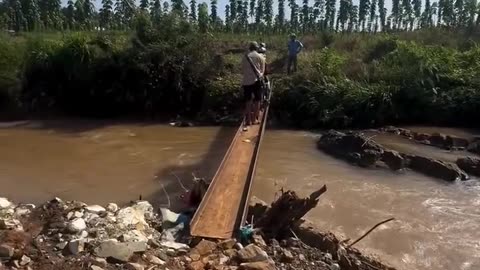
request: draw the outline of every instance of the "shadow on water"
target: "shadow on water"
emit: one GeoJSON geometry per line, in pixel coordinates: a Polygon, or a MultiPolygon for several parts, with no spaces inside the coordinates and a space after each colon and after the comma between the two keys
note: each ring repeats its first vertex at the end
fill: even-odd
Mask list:
{"type": "MultiPolygon", "coordinates": [[[[203,178],[208,182],[210,182],[222,160],[237,130],[236,128],[224,126],[220,128],[205,154],[202,157],[200,161],[194,164],[182,165],[175,165],[163,168],[157,172],[154,181],[158,181],[159,185],[162,184],[166,190],[160,189],[151,196],[143,198],[151,202],[154,207],[166,207],[168,204],[168,199],[170,200],[170,209],[179,212],[185,205],[180,197],[185,191],[182,184],[188,189],[191,189],[193,184],[193,178],[192,173],[199,178],[203,178]],[[182,181],[177,181],[177,177],[182,181]],[[164,192],[168,193],[168,198],[164,192]]],[[[188,128],[184,129],[179,129],[179,132],[188,132],[188,128]]]]}

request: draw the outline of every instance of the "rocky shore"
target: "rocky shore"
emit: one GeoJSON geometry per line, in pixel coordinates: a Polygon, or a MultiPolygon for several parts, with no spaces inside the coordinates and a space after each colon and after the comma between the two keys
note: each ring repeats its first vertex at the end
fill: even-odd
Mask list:
{"type": "MultiPolygon", "coordinates": [[[[87,204],[76,201],[66,201],[56,198],[41,205],[25,204],[15,204],[5,198],[0,198],[0,269],[71,269],[105,270],[112,269],[144,270],[163,269],[190,269],[194,270],[207,269],[225,270],[282,269],[312,269],[325,270],[354,269],[392,269],[352,248],[347,248],[332,234],[319,232],[309,225],[301,225],[293,229],[298,237],[287,237],[280,239],[262,237],[261,229],[250,238],[239,243],[234,239],[219,241],[191,238],[188,234],[188,222],[179,215],[164,209],[157,211],[148,201],[136,201],[127,206],[119,207],[113,203],[104,206],[87,204]]],[[[255,199],[250,207],[251,215],[264,215],[269,206],[255,199]]]]}
{"type": "MultiPolygon", "coordinates": [[[[462,180],[469,180],[469,175],[480,176],[480,158],[467,156],[458,158],[455,162],[451,162],[421,155],[414,155],[407,153],[402,153],[388,148],[376,142],[374,136],[369,137],[362,132],[354,131],[338,132],[340,131],[330,130],[322,135],[317,142],[317,147],[321,150],[331,155],[362,167],[387,167],[394,171],[398,171],[409,169],[436,178],[448,181],[462,180]]],[[[477,147],[478,142],[475,138],[469,139],[437,133],[433,134],[418,133],[402,128],[387,127],[379,130],[374,130],[374,132],[381,132],[392,133],[420,143],[450,151],[467,151],[478,154],[477,147]]]]}

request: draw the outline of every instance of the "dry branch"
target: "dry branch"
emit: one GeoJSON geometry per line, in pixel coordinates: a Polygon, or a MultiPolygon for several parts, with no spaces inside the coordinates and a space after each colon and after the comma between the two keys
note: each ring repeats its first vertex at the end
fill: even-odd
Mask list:
{"type": "Polygon", "coordinates": [[[290,229],[298,223],[304,216],[307,213],[317,205],[320,197],[327,189],[325,185],[323,187],[315,191],[307,198],[299,198],[295,192],[291,191],[282,192],[281,196],[277,200],[273,202],[271,206],[263,216],[257,220],[256,225],[257,227],[262,228],[263,232],[269,237],[281,237],[290,233],[290,229]]]}

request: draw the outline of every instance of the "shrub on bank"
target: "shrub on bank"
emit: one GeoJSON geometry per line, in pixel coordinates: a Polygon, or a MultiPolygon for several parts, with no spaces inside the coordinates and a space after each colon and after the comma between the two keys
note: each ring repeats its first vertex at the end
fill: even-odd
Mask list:
{"type": "MultiPolygon", "coordinates": [[[[298,72],[292,76],[284,75],[286,61],[285,52],[286,36],[275,37],[218,35],[199,34],[194,26],[175,16],[163,16],[160,28],[154,28],[147,18],[138,17],[136,34],[116,33],[69,33],[62,35],[28,36],[17,38],[0,38],[1,53],[7,56],[6,61],[0,60],[0,89],[20,89],[20,103],[32,112],[49,110],[61,113],[95,116],[113,116],[137,114],[143,116],[161,114],[211,118],[241,112],[241,75],[240,62],[247,42],[252,39],[267,42],[269,63],[274,72],[275,90],[272,102],[272,112],[281,122],[302,128],[357,127],[404,123],[421,123],[459,125],[477,125],[480,102],[479,88],[480,50],[474,43],[453,42],[448,46],[440,46],[421,33],[392,35],[386,34],[324,34],[308,37],[305,51],[300,55],[298,72]],[[20,41],[25,46],[17,46],[20,41]]],[[[456,33],[445,33],[455,37],[456,33]]]]}

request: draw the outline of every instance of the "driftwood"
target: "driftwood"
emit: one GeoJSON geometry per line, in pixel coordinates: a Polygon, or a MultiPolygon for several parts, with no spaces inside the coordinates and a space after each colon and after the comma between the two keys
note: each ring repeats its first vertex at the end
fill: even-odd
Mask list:
{"type": "Polygon", "coordinates": [[[323,187],[316,191],[306,198],[299,198],[294,191],[289,191],[283,192],[277,200],[273,202],[270,208],[261,217],[256,220],[255,226],[262,229],[263,233],[268,237],[274,238],[283,237],[291,233],[291,228],[299,223],[299,222],[304,216],[307,213],[317,205],[320,197],[327,189],[325,185],[323,187]]]}
{"type": "Polygon", "coordinates": [[[375,225],[369,230],[356,240],[352,243],[347,246],[350,247],[351,247],[360,241],[373,231],[375,229],[379,226],[393,220],[395,220],[395,218],[390,218],[386,220],[380,222],[375,225]]]}

